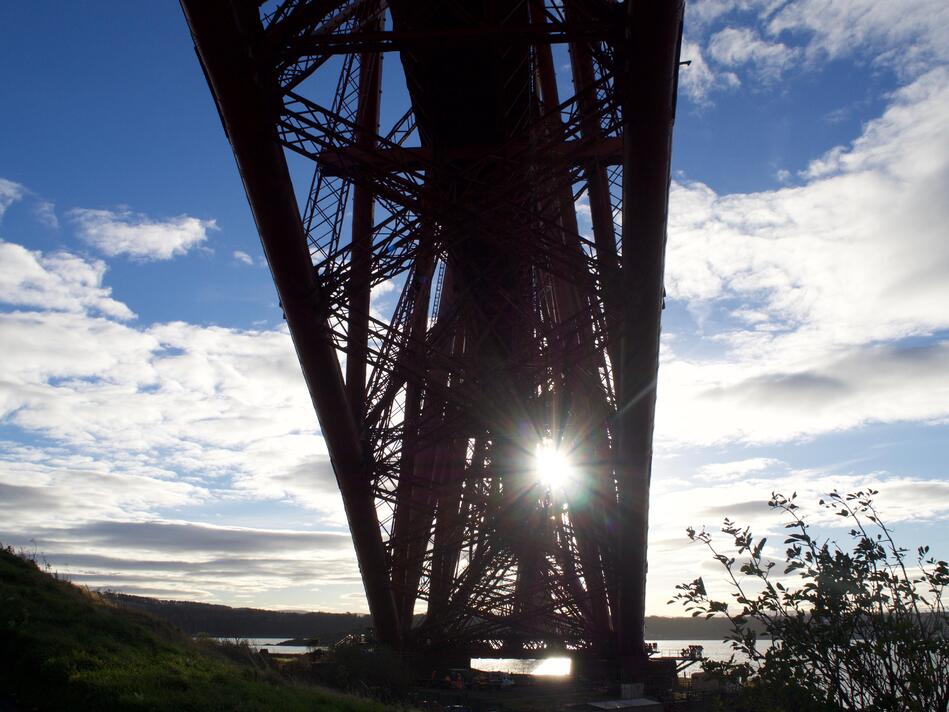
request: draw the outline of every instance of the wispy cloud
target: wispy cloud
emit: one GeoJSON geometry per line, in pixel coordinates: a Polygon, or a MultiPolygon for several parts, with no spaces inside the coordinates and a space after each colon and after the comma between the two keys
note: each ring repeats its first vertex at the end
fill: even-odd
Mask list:
{"type": "Polygon", "coordinates": [[[42,198],[22,184],[0,177],[0,220],[11,205],[25,199],[32,202],[32,212],[36,219],[45,226],[51,229],[59,229],[59,222],[54,203],[42,198]]]}
{"type": "Polygon", "coordinates": [[[773,42],[762,39],[753,29],[728,27],[711,36],[708,49],[710,55],[720,64],[726,67],[750,66],[753,72],[767,82],[776,81],[796,60],[801,52],[795,48],[791,48],[779,42],[773,42]]]}
{"type": "Polygon", "coordinates": [[[697,474],[697,479],[714,482],[725,482],[743,479],[754,473],[759,474],[767,470],[783,464],[778,459],[762,457],[755,457],[742,460],[717,463],[711,463],[701,466],[697,474]]]}
{"type": "Polygon", "coordinates": [[[24,187],[20,184],[0,177],[0,218],[2,218],[7,209],[14,203],[22,199],[26,192],[24,187]]]}
{"type": "Polygon", "coordinates": [[[117,211],[90,209],[74,209],[69,212],[69,217],[76,225],[81,238],[107,256],[125,255],[142,261],[165,260],[182,254],[206,241],[209,231],[217,229],[216,221],[200,219],[185,215],[162,220],[154,220],[142,214],[124,210],[117,211]]]}
{"type": "MultiPolygon", "coordinates": [[[[37,525],[30,531],[31,544],[57,573],[86,586],[175,599],[220,601],[236,605],[249,599],[258,606],[272,591],[277,596],[288,587],[307,590],[313,596],[328,589],[332,593],[310,600],[308,608],[366,610],[364,599],[351,603],[342,596],[362,589],[351,539],[346,533],[215,526],[201,523],[161,520],[136,521],[118,518],[93,520],[74,526],[37,525]]],[[[52,512],[63,512],[47,487],[8,487],[0,484],[0,514],[17,506],[31,508],[39,505],[35,498],[42,497],[52,512]]],[[[5,542],[22,541],[22,533],[6,530],[0,524],[0,540],[5,542]]]]}
{"type": "Polygon", "coordinates": [[[238,262],[245,265],[252,266],[254,262],[253,258],[247,253],[243,251],[239,250],[235,250],[232,255],[233,259],[238,262]]]}
{"type": "Polygon", "coordinates": [[[714,92],[734,86],[721,78],[731,71],[736,82],[749,76],[770,85],[790,68],[817,69],[829,61],[846,58],[892,69],[905,80],[910,80],[949,60],[949,5],[939,0],[906,0],[896,3],[865,0],[698,0],[688,3],[686,21],[687,42],[683,46],[683,59],[687,59],[685,50],[701,58],[698,71],[689,79],[687,70],[682,72],[688,96],[700,104],[709,102],[714,92]],[[705,48],[709,62],[693,46],[705,48]]]}
{"type": "Polygon", "coordinates": [[[348,534],[337,532],[321,532],[225,527],[187,522],[163,521],[98,521],[77,528],[70,533],[82,539],[108,544],[111,549],[127,548],[161,553],[180,552],[257,554],[262,553],[276,554],[302,551],[351,550],[352,542],[348,534]]]}
{"type": "Polygon", "coordinates": [[[903,0],[899,2],[876,2],[872,0],[798,0],[781,6],[767,18],[767,30],[773,37],[783,33],[801,34],[806,37],[805,50],[810,60],[814,62],[848,56],[866,57],[879,64],[893,67],[904,76],[913,77],[929,71],[933,63],[949,61],[949,5],[941,0],[903,0]]]}
{"type": "Polygon", "coordinates": [[[46,200],[39,200],[34,207],[34,213],[38,221],[47,227],[54,230],[59,229],[60,225],[54,203],[46,200]]]}

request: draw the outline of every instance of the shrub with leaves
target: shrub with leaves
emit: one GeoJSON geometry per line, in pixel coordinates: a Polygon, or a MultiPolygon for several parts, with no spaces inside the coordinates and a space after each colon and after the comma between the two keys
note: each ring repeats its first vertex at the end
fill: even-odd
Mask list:
{"type": "Polygon", "coordinates": [[[706,670],[736,690],[733,709],[762,710],[833,710],[946,712],[949,707],[949,622],[943,596],[949,581],[949,565],[929,555],[929,547],[920,547],[914,555],[895,543],[892,530],[882,521],[873,502],[876,490],[846,494],[833,493],[819,505],[835,513],[849,528],[849,546],[816,538],[802,515],[794,493],[789,498],[774,492],[768,506],[786,517],[785,565],[765,556],[765,538],[755,538],[749,528],[742,528],[726,518],[721,531],[733,540],[734,554],[719,549],[708,531],[687,530],[690,540],[703,543],[724,569],[731,591],[731,602],[710,598],[702,578],[678,586],[674,598],[695,616],[723,616],[731,622],[730,641],[735,653],[728,662],[706,662],[706,670]],[[762,645],[761,638],[770,638],[771,645],[762,645]]]}

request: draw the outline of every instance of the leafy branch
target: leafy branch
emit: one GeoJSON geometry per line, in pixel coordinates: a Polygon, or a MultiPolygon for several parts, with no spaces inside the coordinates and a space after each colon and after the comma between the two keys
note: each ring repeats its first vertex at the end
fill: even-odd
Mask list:
{"type": "Polygon", "coordinates": [[[945,711],[949,708],[949,623],[944,598],[949,579],[949,565],[930,556],[928,546],[916,549],[916,567],[909,566],[910,551],[896,545],[892,530],[884,523],[872,499],[878,492],[869,490],[846,494],[833,492],[818,504],[850,523],[848,548],[830,540],[818,540],[801,514],[796,495],[773,493],[768,505],[785,519],[785,565],[781,574],[765,552],[766,540],[726,518],[721,531],[730,538],[735,553],[724,553],[706,530],[687,529],[689,540],[702,544],[723,567],[731,592],[729,601],[711,598],[702,577],[677,586],[672,602],[680,602],[693,616],[726,617],[731,627],[726,637],[735,652],[727,662],[706,665],[706,669],[726,681],[738,684],[748,709],[880,710],[945,711]],[[760,646],[759,637],[771,638],[771,646],[760,646]]]}

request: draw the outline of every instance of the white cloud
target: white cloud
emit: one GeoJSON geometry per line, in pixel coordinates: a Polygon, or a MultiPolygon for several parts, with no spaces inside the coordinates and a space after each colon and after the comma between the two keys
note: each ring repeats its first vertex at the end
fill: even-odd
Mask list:
{"type": "Polygon", "coordinates": [[[26,192],[23,186],[15,182],[0,177],[0,218],[2,218],[6,210],[14,203],[22,199],[26,192]]]}
{"type": "Polygon", "coordinates": [[[0,522],[0,530],[16,530],[20,533],[37,534],[48,528],[66,527],[91,521],[122,520],[148,518],[157,508],[174,507],[206,501],[209,494],[208,489],[175,478],[173,472],[139,463],[111,463],[105,458],[97,459],[62,448],[37,448],[6,442],[0,444],[0,522]]]}
{"type": "Polygon", "coordinates": [[[721,463],[710,463],[702,466],[697,475],[698,479],[710,481],[731,481],[745,478],[752,473],[758,473],[782,464],[779,460],[772,458],[759,457],[721,463]]]}
{"type": "Polygon", "coordinates": [[[264,331],[204,327],[178,322],[137,326],[127,321],[134,315],[103,286],[105,263],[64,252],[45,254],[0,241],[0,306],[0,331],[4,365],[0,388],[0,424],[24,434],[20,442],[0,442],[0,542],[21,545],[33,537],[57,569],[61,564],[81,582],[148,594],[236,603],[252,598],[258,606],[274,601],[325,608],[354,607],[342,597],[362,590],[333,472],[286,327],[264,331]],[[175,519],[174,513],[183,509],[204,517],[209,509],[238,505],[244,501],[284,508],[336,532],[246,530],[175,519]],[[157,563],[145,572],[135,567],[147,559],[157,563]],[[87,564],[70,565],[85,555],[87,564]]]}
{"type": "Polygon", "coordinates": [[[690,65],[680,67],[679,80],[679,86],[693,101],[700,105],[708,103],[710,95],[714,90],[724,88],[734,88],[740,85],[738,77],[732,72],[714,72],[705,60],[701,47],[698,43],[687,38],[682,42],[681,55],[681,61],[691,61],[690,65]]]}
{"type": "Polygon", "coordinates": [[[733,67],[750,64],[755,72],[766,81],[770,82],[779,79],[783,72],[793,64],[800,52],[796,49],[788,47],[780,42],[771,42],[764,40],[753,29],[728,27],[718,32],[711,37],[708,48],[710,56],[724,66],[733,67]]]}
{"type": "Polygon", "coordinates": [[[710,25],[724,16],[734,13],[741,14],[751,13],[765,15],[769,14],[769,10],[781,5],[784,0],[696,0],[686,4],[686,26],[702,29],[710,25]]]}
{"type": "Polygon", "coordinates": [[[809,367],[793,370],[780,361],[763,362],[737,354],[735,361],[716,363],[676,360],[663,364],[661,394],[660,418],[663,426],[657,436],[661,440],[709,444],[738,440],[756,443],[789,441],[823,433],[847,430],[873,422],[912,422],[949,423],[949,341],[928,346],[855,348],[836,360],[815,358],[809,367]]]}
{"type": "Polygon", "coordinates": [[[835,148],[809,166],[806,185],[768,192],[720,196],[702,183],[677,183],[671,191],[670,250],[667,285],[672,298],[695,299],[763,294],[774,317],[791,323],[814,322],[837,334],[854,332],[848,340],[857,342],[919,333],[946,325],[947,282],[942,277],[949,264],[949,243],[944,239],[949,207],[943,199],[949,182],[949,71],[939,68],[898,93],[884,115],[870,123],[850,148],[835,148]]]}
{"type": "Polygon", "coordinates": [[[75,222],[82,239],[108,256],[127,255],[133,259],[146,260],[166,260],[185,253],[190,249],[206,241],[208,231],[217,229],[216,221],[200,219],[184,215],[161,221],[151,219],[146,216],[126,210],[116,211],[88,209],[73,209],[68,216],[75,222]]]}
{"type": "Polygon", "coordinates": [[[701,103],[707,102],[711,93],[727,85],[712,80],[722,75],[721,69],[749,65],[765,83],[773,82],[792,65],[805,61],[805,65],[814,68],[828,61],[845,58],[893,69],[904,79],[912,79],[949,60],[949,5],[941,0],[904,0],[900,2],[879,2],[875,0],[698,0],[687,5],[686,29],[692,42],[706,45],[713,66],[700,70],[691,80],[703,90],[688,95],[701,103]]]}
{"type": "Polygon", "coordinates": [[[875,0],[799,0],[782,5],[768,20],[767,29],[772,36],[788,32],[808,35],[806,51],[811,60],[831,59],[848,56],[872,56],[876,62],[893,67],[905,75],[917,75],[928,70],[933,63],[949,60],[949,5],[941,0],[902,0],[898,2],[879,2],[875,0]]]}
{"type": "MultiPolygon", "coordinates": [[[[138,328],[124,322],[134,315],[103,286],[104,263],[63,252],[46,255],[0,241],[0,302],[20,309],[0,312],[0,341],[4,346],[4,376],[0,386],[0,418],[4,424],[47,439],[50,447],[25,451],[5,442],[0,451],[9,454],[0,469],[0,485],[68,488],[79,497],[93,498],[100,507],[71,507],[69,517],[76,521],[120,510],[142,514],[213,491],[216,498],[285,500],[321,513],[325,520],[339,525],[343,518],[335,481],[286,327],[268,331],[246,331],[173,322],[138,328]],[[151,494],[140,499],[150,506],[134,507],[127,503],[134,489],[124,483],[140,482],[151,494]],[[170,487],[175,493],[170,501],[160,494],[170,487]],[[112,485],[99,487],[108,472],[112,485]]],[[[7,526],[27,523],[28,511],[18,509],[7,526]]]]}
{"type": "Polygon", "coordinates": [[[85,260],[67,252],[59,252],[48,255],[28,250],[17,244],[0,241],[0,264],[4,265],[0,272],[0,301],[10,305],[36,307],[47,310],[78,312],[89,310],[111,317],[124,320],[135,316],[126,305],[111,298],[111,289],[101,285],[107,268],[101,260],[85,260]]]}
{"type": "Polygon", "coordinates": [[[251,266],[255,263],[253,259],[248,253],[239,250],[235,250],[232,255],[233,259],[243,264],[251,266]]]}
{"type": "Polygon", "coordinates": [[[72,314],[33,313],[2,315],[0,331],[9,347],[3,402],[10,423],[97,458],[166,468],[198,480],[236,488],[227,496],[289,499],[332,516],[338,516],[338,498],[323,444],[288,334],[284,330],[253,332],[171,323],[136,329],[107,320],[72,314]]]}
{"type": "MultiPolygon", "coordinates": [[[[213,527],[189,524],[163,523],[156,526],[181,529],[181,533],[213,531],[223,542],[222,551],[209,551],[196,547],[156,552],[147,548],[135,551],[135,556],[120,556],[122,525],[132,525],[148,532],[151,523],[117,522],[113,532],[98,524],[88,530],[69,530],[68,536],[52,531],[36,540],[38,549],[55,570],[72,580],[93,587],[104,587],[125,592],[176,599],[220,601],[245,606],[248,599],[259,606],[262,598],[287,587],[302,588],[310,595],[324,589],[335,589],[340,592],[318,604],[321,610],[342,609],[353,589],[362,590],[349,538],[345,538],[349,551],[341,551],[337,546],[325,547],[325,538],[316,533],[307,540],[301,532],[213,527]],[[234,547],[246,542],[251,545],[257,542],[257,549],[234,547]]],[[[358,605],[345,607],[366,610],[365,598],[358,605]]],[[[291,608],[281,601],[278,608],[285,610],[291,608]]],[[[315,602],[311,599],[307,608],[312,610],[315,602]]]]}
{"type": "Polygon", "coordinates": [[[399,291],[401,285],[397,284],[396,280],[392,279],[388,279],[373,286],[371,290],[371,300],[377,302],[399,291]]]}
{"type": "Polygon", "coordinates": [[[584,191],[575,202],[574,206],[578,218],[587,227],[591,227],[592,214],[589,199],[589,195],[587,191],[584,191]]]}
{"type": "Polygon", "coordinates": [[[667,276],[668,296],[697,312],[730,314],[738,322],[708,337],[721,356],[682,359],[671,341],[660,372],[658,438],[666,442],[778,441],[880,421],[914,420],[940,422],[949,417],[949,347],[945,342],[901,343],[909,337],[926,337],[949,327],[949,245],[945,229],[949,219],[949,69],[939,67],[895,94],[885,114],[868,124],[852,146],[836,148],[811,164],[801,185],[768,192],[720,196],[702,183],[674,183],[671,198],[667,276]]]}
{"type": "Polygon", "coordinates": [[[89,457],[5,443],[0,459],[0,539],[5,545],[34,546],[53,569],[84,585],[169,598],[218,601],[235,605],[248,596],[259,606],[289,587],[304,591],[310,608],[334,609],[343,607],[342,594],[362,590],[350,536],[343,532],[224,526],[156,517],[159,509],[212,503],[218,496],[209,488],[192,485],[172,472],[129,466],[116,467],[89,457]],[[323,596],[314,596],[318,589],[330,590],[323,596]]]}

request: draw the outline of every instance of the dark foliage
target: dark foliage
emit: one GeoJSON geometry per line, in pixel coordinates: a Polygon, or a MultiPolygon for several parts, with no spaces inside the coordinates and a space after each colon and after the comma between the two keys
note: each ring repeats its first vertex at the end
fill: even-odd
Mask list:
{"type": "Polygon", "coordinates": [[[705,544],[725,571],[733,602],[710,599],[702,578],[678,586],[675,598],[696,616],[725,618],[732,628],[726,637],[736,652],[728,663],[706,663],[706,669],[738,692],[732,706],[744,710],[852,710],[888,712],[945,712],[949,707],[949,621],[943,599],[949,579],[948,563],[929,557],[929,547],[920,547],[913,556],[894,542],[892,531],[880,518],[872,498],[875,490],[843,495],[835,492],[819,503],[848,525],[849,546],[844,548],[834,541],[818,541],[801,515],[795,498],[773,493],[769,506],[786,516],[785,561],[781,574],[773,571],[778,564],[763,554],[766,541],[726,519],[722,531],[733,540],[734,556],[719,551],[708,532],[688,529],[688,538],[705,544]],[[760,630],[774,642],[770,647],[760,645],[760,630]]]}
{"type": "Polygon", "coordinates": [[[298,681],[334,688],[342,691],[391,703],[398,703],[406,700],[416,682],[415,674],[409,663],[397,653],[382,646],[371,645],[339,644],[325,656],[300,656],[283,666],[284,673],[298,681]]]}

